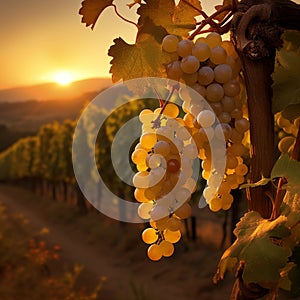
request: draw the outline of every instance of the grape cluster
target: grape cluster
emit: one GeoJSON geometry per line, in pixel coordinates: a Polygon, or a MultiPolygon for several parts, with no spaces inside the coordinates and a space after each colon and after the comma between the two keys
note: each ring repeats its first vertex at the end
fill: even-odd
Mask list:
{"type": "Polygon", "coordinates": [[[191,130],[185,126],[185,122],[178,117],[179,109],[177,105],[173,103],[169,103],[162,108],[159,108],[154,111],[146,109],[140,113],[139,118],[142,123],[142,134],[132,154],[131,159],[136,165],[138,171],[133,178],[133,183],[136,188],[134,194],[136,200],[141,203],[138,210],[138,214],[142,219],[149,220],[151,227],[144,230],[142,234],[142,238],[145,243],[150,244],[148,251],[148,257],[153,261],[159,260],[163,256],[167,257],[172,255],[174,251],[173,243],[179,242],[181,235],[181,220],[190,217],[192,210],[189,201],[196,187],[196,183],[193,177],[193,160],[197,158],[198,154],[197,145],[193,142],[191,130]]]}
{"type": "Polygon", "coordinates": [[[278,134],[279,139],[280,139],[278,143],[278,148],[281,153],[287,153],[290,155],[292,154],[296,140],[296,138],[300,124],[300,116],[292,121],[284,117],[280,112],[275,115],[275,119],[277,124],[281,130],[278,134]]]}
{"type": "Polygon", "coordinates": [[[179,92],[180,96],[183,101],[182,108],[185,113],[184,120],[185,124],[193,133],[193,137],[198,149],[198,156],[202,161],[202,177],[208,181],[203,194],[209,206],[212,211],[226,210],[230,208],[233,201],[233,197],[230,192],[244,182],[248,169],[242,158],[246,151],[245,142],[245,136],[250,126],[241,98],[242,91],[239,76],[241,65],[237,54],[231,42],[222,40],[221,36],[216,33],[210,33],[204,38],[198,38],[195,43],[189,39],[179,40],[175,35],[166,35],[162,42],[163,51],[170,54],[170,59],[177,58],[166,66],[167,77],[183,83],[198,92],[199,97],[192,97],[188,88],[182,87],[179,92]],[[225,139],[227,148],[225,173],[220,186],[218,177],[212,165],[212,158],[210,146],[213,139],[225,139]],[[211,109],[205,108],[205,103],[209,104],[211,109]]]}

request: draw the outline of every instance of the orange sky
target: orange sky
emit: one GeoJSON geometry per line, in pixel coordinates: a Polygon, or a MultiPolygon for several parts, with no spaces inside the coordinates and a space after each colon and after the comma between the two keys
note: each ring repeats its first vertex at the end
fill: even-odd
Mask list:
{"type": "MultiPolygon", "coordinates": [[[[109,77],[109,62],[111,58],[107,56],[107,52],[114,38],[122,36],[128,43],[132,43],[135,39],[136,30],[134,26],[126,23],[116,17],[111,7],[107,9],[99,20],[93,32],[82,24],[78,11],[82,0],[9,0],[2,4],[0,12],[0,32],[1,40],[0,55],[1,59],[0,80],[0,89],[8,88],[21,85],[25,85],[51,81],[57,72],[66,70],[74,74],[75,79],[94,77],[109,77]]],[[[125,4],[133,1],[130,0],[119,0],[114,2],[120,7],[120,12],[129,17],[136,17],[134,10],[129,11],[125,4]]],[[[203,0],[203,9],[210,14],[214,5],[222,2],[222,0],[203,0]]]]}
{"type": "MultiPolygon", "coordinates": [[[[0,80],[0,89],[22,85],[33,84],[52,80],[55,73],[62,70],[66,70],[74,73],[75,79],[109,76],[109,62],[111,58],[107,56],[107,51],[114,38],[122,35],[127,42],[133,42],[136,31],[134,26],[123,22],[114,15],[111,7],[106,10],[93,32],[81,23],[81,17],[78,12],[82,0],[9,0],[0,9],[0,35],[2,40],[0,50],[1,59],[0,80]]],[[[118,0],[124,7],[128,1],[118,0]]],[[[131,15],[135,15],[132,10],[131,15]]]]}

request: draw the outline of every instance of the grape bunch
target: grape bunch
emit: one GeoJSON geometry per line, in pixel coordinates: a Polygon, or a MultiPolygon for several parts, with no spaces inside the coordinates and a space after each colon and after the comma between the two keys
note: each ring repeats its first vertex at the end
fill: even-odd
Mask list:
{"type": "Polygon", "coordinates": [[[300,124],[300,116],[291,121],[283,116],[282,113],[278,113],[275,115],[275,119],[278,126],[281,130],[278,133],[279,140],[278,144],[278,148],[281,153],[287,153],[290,155],[292,154],[296,140],[297,135],[300,124]]]}
{"type": "Polygon", "coordinates": [[[192,138],[192,130],[186,127],[184,121],[178,117],[179,109],[177,105],[169,102],[163,108],[159,108],[154,111],[149,109],[145,109],[140,113],[139,118],[142,124],[142,134],[132,154],[131,159],[136,165],[138,171],[133,178],[133,184],[135,187],[134,195],[136,200],[141,203],[138,209],[138,214],[142,219],[149,220],[151,227],[144,230],[142,234],[142,238],[145,243],[150,244],[147,254],[150,259],[156,261],[160,259],[164,256],[167,257],[172,255],[174,251],[173,243],[179,242],[181,235],[181,220],[189,217],[192,211],[189,201],[196,187],[196,183],[193,177],[193,162],[198,156],[198,149],[192,138]]]}
{"type": "Polygon", "coordinates": [[[245,176],[248,172],[248,167],[243,162],[242,156],[246,153],[247,135],[250,126],[245,108],[241,97],[242,89],[239,77],[241,66],[238,56],[231,42],[222,40],[221,36],[217,33],[210,33],[204,38],[198,38],[195,43],[188,39],[179,40],[175,35],[166,35],[162,42],[162,50],[172,61],[166,67],[167,77],[185,84],[197,92],[198,97],[193,97],[187,87],[182,87],[179,92],[180,96],[183,101],[182,108],[185,113],[184,120],[185,124],[193,133],[193,137],[198,149],[198,156],[202,161],[202,177],[207,180],[207,186],[204,191],[203,195],[212,211],[226,210],[230,208],[233,201],[231,190],[236,188],[245,181],[245,176]],[[213,166],[210,146],[214,139],[225,139],[227,148],[225,173],[220,184],[220,179],[213,166]],[[211,109],[204,107],[207,102],[211,109]]]}

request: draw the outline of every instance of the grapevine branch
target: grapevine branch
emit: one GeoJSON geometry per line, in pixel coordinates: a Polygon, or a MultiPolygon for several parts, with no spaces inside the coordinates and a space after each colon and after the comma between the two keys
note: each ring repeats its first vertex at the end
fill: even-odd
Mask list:
{"type": "MultiPolygon", "coordinates": [[[[220,27],[220,25],[214,22],[213,19],[220,14],[226,11],[231,12],[232,12],[233,8],[233,6],[231,5],[226,5],[217,10],[217,11],[210,16],[206,18],[202,21],[199,23],[199,27],[190,35],[189,39],[192,40],[198,35],[201,33],[203,33],[202,30],[206,25],[209,25],[214,28],[218,27],[220,31],[222,27],[220,27]]],[[[227,26],[229,31],[230,27],[227,26]]],[[[223,32],[224,33],[227,31],[223,32]]]]}
{"type": "Polygon", "coordinates": [[[110,5],[113,7],[116,14],[119,18],[128,23],[133,25],[138,29],[139,29],[139,25],[132,21],[128,19],[127,19],[120,14],[117,9],[117,6],[114,4],[110,5]]]}

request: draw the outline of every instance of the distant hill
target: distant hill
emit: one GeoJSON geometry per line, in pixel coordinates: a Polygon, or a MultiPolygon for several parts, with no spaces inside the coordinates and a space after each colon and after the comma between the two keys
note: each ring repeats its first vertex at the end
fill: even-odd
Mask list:
{"type": "Polygon", "coordinates": [[[32,100],[20,102],[0,103],[0,123],[10,129],[16,131],[26,131],[35,132],[44,124],[56,121],[61,122],[66,119],[75,119],[78,117],[80,110],[98,94],[98,92],[89,92],[72,99],[58,100],[48,100],[40,101],[32,100]]]}
{"type": "Polygon", "coordinates": [[[88,92],[99,91],[111,85],[111,78],[93,78],[84,80],[76,81],[66,86],[62,86],[55,83],[48,83],[30,86],[18,87],[4,90],[0,90],[0,103],[5,102],[9,103],[14,102],[21,102],[31,100],[43,101],[48,100],[60,100],[71,99],[79,96],[83,94],[88,92]]]}

